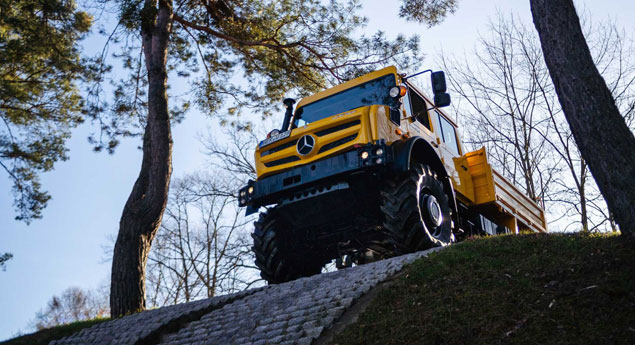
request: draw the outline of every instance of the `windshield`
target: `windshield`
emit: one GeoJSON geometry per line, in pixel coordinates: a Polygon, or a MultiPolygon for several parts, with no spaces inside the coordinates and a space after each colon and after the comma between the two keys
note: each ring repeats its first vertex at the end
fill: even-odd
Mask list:
{"type": "Polygon", "coordinates": [[[397,85],[394,74],[389,74],[354,87],[296,109],[296,118],[294,123],[294,127],[304,126],[306,124],[363,106],[374,105],[380,105],[397,106],[397,100],[389,96],[389,89],[397,85]]]}

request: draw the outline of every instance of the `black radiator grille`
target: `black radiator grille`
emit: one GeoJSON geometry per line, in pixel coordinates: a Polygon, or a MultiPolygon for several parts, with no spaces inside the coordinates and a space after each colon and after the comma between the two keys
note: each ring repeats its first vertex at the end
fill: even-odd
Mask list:
{"type": "Polygon", "coordinates": [[[287,148],[295,145],[297,141],[298,140],[293,140],[291,141],[272,148],[268,150],[261,152],[260,156],[263,157],[270,154],[280,151],[287,148]]]}
{"type": "Polygon", "coordinates": [[[321,148],[318,153],[322,153],[331,149],[349,142],[355,140],[357,136],[357,134],[353,134],[353,135],[345,137],[325,145],[321,147],[321,148]]]}
{"type": "Polygon", "coordinates": [[[336,132],[353,126],[361,124],[360,120],[354,120],[356,121],[349,122],[323,130],[314,133],[318,136],[322,136],[336,132]]]}

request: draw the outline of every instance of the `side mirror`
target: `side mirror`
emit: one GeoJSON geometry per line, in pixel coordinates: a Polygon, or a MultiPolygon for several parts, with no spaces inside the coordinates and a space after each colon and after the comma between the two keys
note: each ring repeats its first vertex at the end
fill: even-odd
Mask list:
{"type": "Polygon", "coordinates": [[[446,83],[445,75],[443,71],[431,72],[431,81],[432,87],[434,94],[434,102],[436,107],[444,107],[450,105],[451,101],[451,96],[445,91],[447,90],[446,83]]]}
{"type": "Polygon", "coordinates": [[[441,93],[445,93],[447,89],[446,88],[446,82],[445,75],[443,71],[438,71],[436,72],[432,72],[431,75],[431,81],[432,87],[434,94],[441,93]]]}
{"type": "Polygon", "coordinates": [[[449,94],[444,92],[445,93],[436,93],[434,96],[434,103],[436,107],[443,107],[447,106],[451,104],[451,98],[449,94]]]}

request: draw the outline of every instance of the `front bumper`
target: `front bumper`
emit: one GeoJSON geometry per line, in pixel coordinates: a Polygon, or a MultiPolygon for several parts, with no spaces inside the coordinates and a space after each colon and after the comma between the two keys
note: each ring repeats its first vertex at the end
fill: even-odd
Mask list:
{"type": "Polygon", "coordinates": [[[247,206],[247,215],[255,213],[259,207],[280,202],[281,199],[328,178],[366,169],[374,169],[392,163],[393,156],[391,148],[383,140],[375,143],[362,146],[350,151],[315,162],[295,167],[287,171],[263,178],[257,181],[250,180],[248,185],[239,190],[239,207],[247,206]],[[366,158],[364,151],[368,154],[366,158]]]}

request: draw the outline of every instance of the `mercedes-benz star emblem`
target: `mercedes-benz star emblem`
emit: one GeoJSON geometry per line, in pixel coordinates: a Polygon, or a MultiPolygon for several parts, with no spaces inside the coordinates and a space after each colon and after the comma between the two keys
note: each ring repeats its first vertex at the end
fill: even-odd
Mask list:
{"type": "Polygon", "coordinates": [[[301,155],[306,155],[310,153],[313,149],[315,145],[315,139],[310,135],[305,135],[299,139],[296,145],[297,152],[301,155]]]}

